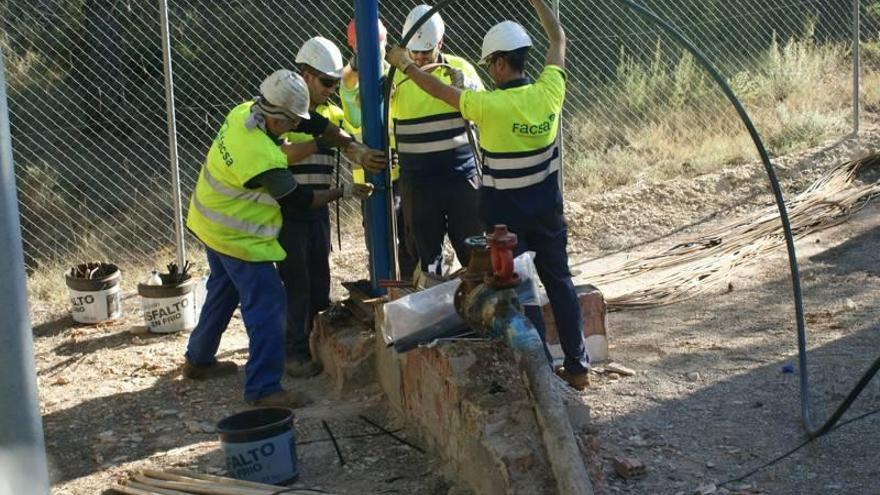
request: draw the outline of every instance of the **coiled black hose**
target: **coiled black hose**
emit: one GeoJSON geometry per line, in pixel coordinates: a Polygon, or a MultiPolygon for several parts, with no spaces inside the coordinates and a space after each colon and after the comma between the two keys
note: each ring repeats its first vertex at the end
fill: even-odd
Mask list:
{"type": "MultiPolygon", "coordinates": [[[[783,227],[792,282],[796,320],[800,389],[800,396],[802,419],[808,438],[812,440],[830,431],[880,369],[880,357],[867,369],[847,396],[820,426],[816,427],[812,417],[807,366],[806,331],[805,316],[798,264],[793,235],[781,187],[768,153],[750,117],[724,78],[704,54],[677,29],[673,25],[642,5],[630,0],[615,0],[646,20],[659,27],[674,40],[688,50],[716,82],[735,109],[750,135],[759,154],[767,174],[783,227]]],[[[457,0],[442,0],[420,18],[404,36],[400,44],[403,48],[421,26],[434,14],[457,0]]],[[[392,65],[389,71],[385,89],[385,131],[387,136],[390,130],[389,115],[389,103],[395,69],[392,65]]]]}
{"type": "Polygon", "coordinates": [[[720,87],[737,112],[747,129],[759,153],[768,177],[783,227],[792,281],[797,329],[801,408],[803,425],[810,440],[829,432],[870,381],[880,368],[879,356],[862,376],[848,395],[825,422],[817,428],[812,417],[807,368],[806,331],[805,317],[798,264],[793,236],[784,199],[778,179],[765,147],[749,116],[736,96],[725,80],[702,52],[697,48],[679,31],[669,23],[645,7],[630,0],[615,0],[625,5],[643,18],[662,28],[667,34],[684,47],[694,56],[720,87]]]}

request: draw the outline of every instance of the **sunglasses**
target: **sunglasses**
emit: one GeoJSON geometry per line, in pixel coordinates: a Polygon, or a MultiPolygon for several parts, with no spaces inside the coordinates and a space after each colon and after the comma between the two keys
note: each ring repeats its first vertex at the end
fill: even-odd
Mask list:
{"type": "Polygon", "coordinates": [[[319,83],[323,86],[327,88],[332,88],[339,84],[340,80],[335,78],[330,77],[326,77],[324,74],[311,69],[312,68],[306,68],[305,72],[318,79],[319,83]]]}
{"type": "Polygon", "coordinates": [[[339,79],[329,78],[323,77],[319,77],[318,79],[321,85],[325,87],[326,88],[332,88],[338,85],[340,81],[339,79]]]}

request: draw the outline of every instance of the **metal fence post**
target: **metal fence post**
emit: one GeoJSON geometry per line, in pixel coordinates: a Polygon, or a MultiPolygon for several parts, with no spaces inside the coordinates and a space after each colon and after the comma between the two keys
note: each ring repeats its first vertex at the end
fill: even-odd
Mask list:
{"type": "Polygon", "coordinates": [[[860,127],[860,0],[853,0],[853,21],[852,25],[853,51],[853,135],[858,143],[860,127]]]}
{"type": "Polygon", "coordinates": [[[183,226],[180,182],[176,124],[176,116],[174,98],[174,89],[171,50],[171,41],[168,14],[168,0],[160,0],[160,6],[164,72],[169,141],[169,153],[174,211],[174,218],[176,249],[178,267],[182,269],[186,260],[183,226]]]}
{"type": "Polygon", "coordinates": [[[6,313],[0,320],[0,419],[0,493],[46,495],[49,490],[48,475],[41,419],[39,414],[32,338],[28,309],[21,231],[19,221],[6,94],[4,60],[0,52],[0,254],[0,304],[6,313]]]}

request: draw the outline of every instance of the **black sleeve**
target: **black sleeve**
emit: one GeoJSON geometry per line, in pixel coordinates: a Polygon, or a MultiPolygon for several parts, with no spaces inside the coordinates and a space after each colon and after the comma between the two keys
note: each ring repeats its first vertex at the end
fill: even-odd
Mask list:
{"type": "Polygon", "coordinates": [[[245,184],[245,187],[252,189],[263,187],[268,190],[269,194],[276,199],[288,194],[293,190],[297,188],[297,183],[292,173],[286,168],[278,168],[263,172],[254,177],[245,184]]]}
{"type": "Polygon", "coordinates": [[[314,195],[313,191],[300,187],[288,169],[272,169],[256,176],[244,185],[249,188],[257,188],[262,186],[268,190],[282,208],[282,215],[310,210],[314,195]]]}
{"type": "Polygon", "coordinates": [[[295,132],[306,133],[314,136],[318,136],[324,133],[330,123],[328,119],[322,115],[314,111],[310,111],[310,119],[307,120],[303,119],[295,130],[295,132]]]}
{"type": "Polygon", "coordinates": [[[313,201],[314,191],[301,187],[297,187],[288,194],[282,197],[276,199],[281,207],[282,211],[282,216],[293,214],[301,213],[310,209],[313,201]]]}

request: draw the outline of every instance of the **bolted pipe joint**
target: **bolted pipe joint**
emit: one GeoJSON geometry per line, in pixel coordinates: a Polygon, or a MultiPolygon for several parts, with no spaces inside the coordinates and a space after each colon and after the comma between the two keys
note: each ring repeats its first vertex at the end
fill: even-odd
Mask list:
{"type": "Polygon", "coordinates": [[[466,320],[465,309],[465,299],[469,293],[483,282],[486,276],[493,275],[491,261],[489,254],[487,237],[483,235],[469,237],[465,240],[465,244],[470,250],[470,257],[468,265],[459,277],[461,282],[455,293],[453,303],[456,310],[460,317],[466,320]]]}
{"type": "Polygon", "coordinates": [[[478,285],[464,296],[462,304],[462,311],[459,313],[472,329],[482,336],[498,338],[504,334],[493,334],[491,320],[494,314],[494,310],[498,297],[498,291],[488,285],[483,283],[478,285]]]}

